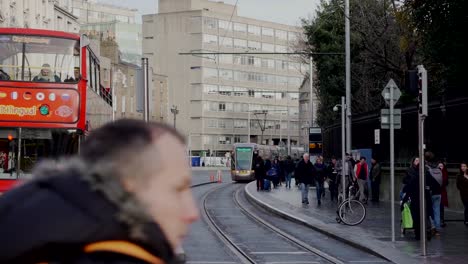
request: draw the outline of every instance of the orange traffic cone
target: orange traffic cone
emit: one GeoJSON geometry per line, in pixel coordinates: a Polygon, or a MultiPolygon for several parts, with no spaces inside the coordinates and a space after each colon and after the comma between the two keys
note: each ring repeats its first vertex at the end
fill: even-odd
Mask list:
{"type": "Polygon", "coordinates": [[[217,173],[218,181],[216,182],[221,183],[222,183],[222,175],[220,170],[218,170],[217,173]]]}
{"type": "Polygon", "coordinates": [[[213,172],[210,172],[210,182],[214,182],[215,181],[214,177],[215,179],[213,172]]]}

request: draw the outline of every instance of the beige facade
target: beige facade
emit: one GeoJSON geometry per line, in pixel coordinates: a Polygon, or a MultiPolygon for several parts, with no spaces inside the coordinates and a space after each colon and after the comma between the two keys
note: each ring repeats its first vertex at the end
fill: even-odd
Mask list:
{"type": "Polygon", "coordinates": [[[193,154],[208,149],[216,151],[221,155],[232,148],[232,143],[248,141],[267,144],[278,144],[280,140],[286,143],[289,134],[292,145],[297,144],[300,130],[299,117],[299,88],[303,80],[303,70],[308,68],[292,56],[273,54],[247,54],[250,53],[272,53],[291,52],[290,46],[301,32],[300,28],[238,16],[233,5],[203,0],[159,0],[160,13],[143,16],[143,56],[149,58],[154,71],[168,76],[168,107],[175,105],[179,110],[176,127],[188,137],[193,154]],[[214,55],[179,55],[183,52],[223,52],[232,54],[214,55]],[[267,115],[258,115],[253,112],[265,111],[267,115]],[[250,115],[250,137],[248,139],[250,115]],[[265,128],[261,142],[262,128],[265,128]]]}
{"type": "Polygon", "coordinates": [[[130,9],[112,5],[104,4],[91,0],[61,0],[70,12],[78,18],[78,20],[81,24],[96,23],[108,22],[113,21],[117,21],[125,23],[134,24],[137,13],[137,9],[130,9]]]}
{"type": "MultiPolygon", "coordinates": [[[[101,47],[102,55],[110,59],[112,77],[111,78],[114,91],[114,105],[113,107],[115,119],[124,118],[128,118],[143,119],[142,106],[139,107],[137,97],[139,94],[137,90],[138,82],[138,73],[142,69],[137,65],[124,62],[119,59],[119,48],[115,41],[108,40],[101,42],[101,47]]],[[[157,121],[166,122],[168,118],[167,95],[167,77],[159,74],[155,74],[150,68],[149,84],[150,92],[150,120],[157,121]]]]}
{"type": "Polygon", "coordinates": [[[74,33],[79,33],[79,25],[76,16],[72,15],[64,6],[65,0],[46,1],[32,0],[0,0],[0,27],[10,27],[29,28],[42,29],[57,30],[74,33]]]}
{"type": "Polygon", "coordinates": [[[310,104],[311,97],[310,96],[311,89],[308,75],[299,89],[299,118],[301,126],[300,127],[300,134],[299,145],[302,146],[306,149],[308,149],[309,143],[309,127],[317,127],[317,112],[319,104],[319,100],[315,90],[312,91],[312,100],[313,104],[311,106],[310,104]],[[313,113],[313,115],[310,114],[313,113]]]}

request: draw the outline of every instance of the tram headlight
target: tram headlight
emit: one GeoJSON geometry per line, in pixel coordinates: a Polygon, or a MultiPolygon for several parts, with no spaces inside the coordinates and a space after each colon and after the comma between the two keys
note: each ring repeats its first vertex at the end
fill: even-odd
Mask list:
{"type": "Polygon", "coordinates": [[[236,170],[237,175],[240,171],[238,170],[236,170]]]}

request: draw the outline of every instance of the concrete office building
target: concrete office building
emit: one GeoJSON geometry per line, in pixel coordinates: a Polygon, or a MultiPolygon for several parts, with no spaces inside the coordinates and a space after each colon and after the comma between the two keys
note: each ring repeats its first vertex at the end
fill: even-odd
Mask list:
{"type": "Polygon", "coordinates": [[[307,71],[308,67],[292,56],[273,54],[242,54],[258,52],[264,53],[285,52],[291,51],[290,47],[301,33],[301,28],[238,16],[235,6],[223,3],[204,0],[159,0],[159,14],[143,16],[143,56],[148,57],[153,71],[168,76],[168,108],[176,107],[179,111],[177,115],[176,127],[189,138],[190,148],[194,155],[210,150],[213,155],[221,156],[231,149],[234,142],[253,142],[274,145],[287,142],[288,133],[293,146],[298,143],[300,127],[299,122],[299,89],[303,81],[303,73],[307,71]],[[237,52],[241,54],[206,55],[201,56],[187,55],[180,55],[181,52],[237,52]]]}
{"type": "Polygon", "coordinates": [[[64,4],[66,0],[45,1],[31,0],[0,0],[0,27],[10,27],[29,28],[40,29],[57,30],[74,33],[79,33],[79,25],[76,17],[68,11],[63,4],[64,4]]]}

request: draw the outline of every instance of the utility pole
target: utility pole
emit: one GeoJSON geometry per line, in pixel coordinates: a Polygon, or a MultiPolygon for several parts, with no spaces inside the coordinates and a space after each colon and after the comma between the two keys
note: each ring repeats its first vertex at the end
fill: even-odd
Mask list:
{"type": "Polygon", "coordinates": [[[144,120],[145,122],[149,122],[149,83],[148,68],[149,70],[148,62],[148,58],[141,58],[142,62],[144,85],[144,114],[143,112],[144,120]]]}
{"type": "Polygon", "coordinates": [[[352,116],[351,109],[351,93],[350,58],[350,31],[349,8],[349,0],[345,0],[345,46],[346,68],[346,107],[347,111],[346,134],[346,152],[351,153],[352,142],[351,141],[351,114],[352,116]]]}
{"type": "Polygon", "coordinates": [[[312,55],[310,55],[309,60],[310,71],[309,75],[310,93],[309,97],[310,105],[311,120],[310,121],[310,127],[314,127],[314,117],[313,110],[314,112],[313,99],[313,60],[312,55]]]}
{"type": "Polygon", "coordinates": [[[173,115],[173,123],[175,129],[176,127],[176,116],[179,112],[179,109],[178,111],[177,106],[173,105],[170,110],[171,110],[171,112],[173,115]]]}

